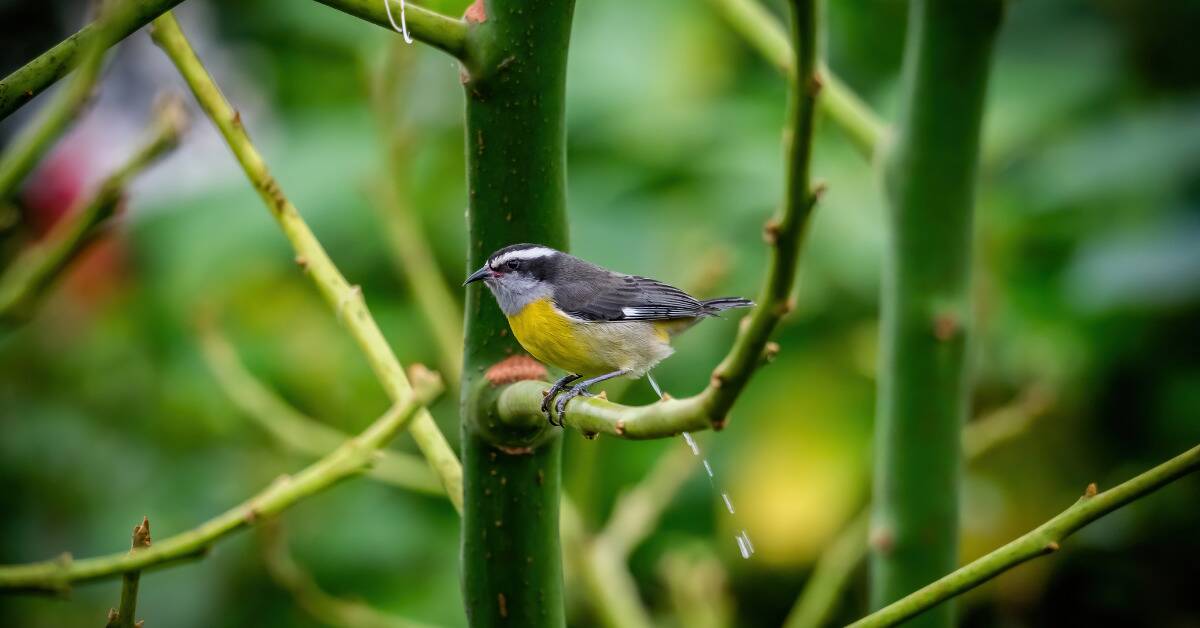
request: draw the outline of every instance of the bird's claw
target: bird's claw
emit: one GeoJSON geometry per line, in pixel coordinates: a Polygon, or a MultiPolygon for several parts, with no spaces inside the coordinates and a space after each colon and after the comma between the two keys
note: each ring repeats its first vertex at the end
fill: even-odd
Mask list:
{"type": "Polygon", "coordinates": [[[557,427],[562,427],[561,412],[557,423],[555,420],[554,414],[551,410],[551,404],[560,391],[561,391],[572,381],[578,379],[579,375],[568,374],[555,382],[545,393],[540,407],[542,412],[547,418],[550,425],[557,427]]]}
{"type": "Polygon", "coordinates": [[[589,392],[584,386],[577,385],[567,390],[566,392],[559,395],[555,404],[555,410],[558,416],[558,422],[554,423],[552,419],[551,423],[557,426],[561,427],[563,424],[566,404],[571,400],[580,396],[593,398],[594,394],[589,392]]]}

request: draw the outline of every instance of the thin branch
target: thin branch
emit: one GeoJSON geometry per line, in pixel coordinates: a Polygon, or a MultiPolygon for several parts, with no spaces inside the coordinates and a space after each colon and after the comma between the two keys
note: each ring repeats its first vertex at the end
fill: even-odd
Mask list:
{"type": "MultiPolygon", "coordinates": [[[[251,374],[240,360],[231,344],[210,324],[201,324],[201,349],[210,372],[233,402],[247,415],[269,433],[287,449],[295,453],[319,458],[336,449],[352,437],[302,414],[267,387],[251,374]]],[[[430,495],[445,496],[445,490],[424,460],[399,452],[383,449],[367,473],[372,478],[403,488],[430,495]]]]}
{"type": "MultiPolygon", "coordinates": [[[[637,439],[666,437],[689,431],[724,427],[728,413],[758,366],[773,357],[779,348],[768,340],[780,320],[794,308],[792,295],[803,236],[810,216],[824,186],[810,185],[810,168],[815,107],[821,83],[816,74],[815,41],[817,28],[813,0],[794,0],[795,65],[801,78],[792,80],[790,120],[788,125],[787,180],[783,207],[779,216],[770,220],[765,227],[764,236],[771,249],[766,279],[753,312],[743,320],[737,337],[727,356],[715,369],[705,390],[694,396],[680,400],[668,399],[645,406],[625,406],[596,398],[575,400],[568,404],[565,422],[583,431],[637,439]]],[[[539,411],[545,383],[526,381],[509,386],[494,398],[496,414],[500,420],[514,427],[531,428],[544,421],[539,411]]]]}
{"type": "Polygon", "coordinates": [[[276,583],[291,594],[299,606],[315,619],[323,624],[348,628],[420,628],[423,624],[381,612],[363,603],[336,597],[321,589],[318,583],[291,557],[280,521],[270,520],[259,527],[260,546],[267,572],[276,583]]]}
{"type": "MultiPolygon", "coordinates": [[[[872,109],[823,63],[818,63],[817,76],[824,88],[818,103],[823,113],[828,116],[844,131],[855,146],[868,160],[873,159],[887,133],[887,126],[872,109]]],[[[796,69],[793,52],[784,28],[757,0],[711,0],[714,6],[734,30],[738,33],[771,64],[791,79],[795,77],[796,69]]]]}
{"type": "MultiPolygon", "coordinates": [[[[136,620],[136,607],[140,576],[140,571],[127,571],[123,576],[120,603],[118,609],[109,609],[107,628],[141,628],[144,622],[136,620]]],[[[143,517],[143,521],[133,528],[130,554],[140,551],[151,546],[150,526],[147,518],[143,517]]]]}
{"type": "MultiPolygon", "coordinates": [[[[405,403],[412,398],[412,389],[398,361],[368,309],[360,286],[350,285],[338,270],[295,207],[287,198],[243,128],[240,116],[225,99],[191,47],[173,16],[167,13],[155,20],[152,26],[152,37],[175,64],[205,111],[224,137],[253,185],[293,246],[297,262],[307,273],[366,355],[370,364],[389,397],[396,403],[405,403]]],[[[427,409],[422,408],[416,415],[409,430],[424,455],[440,478],[453,505],[462,511],[462,470],[458,460],[427,409]]]]}
{"type": "Polygon", "coordinates": [[[67,554],[58,559],[22,565],[0,566],[0,590],[21,590],[59,593],[67,591],[73,583],[90,581],[162,566],[203,556],[214,542],[263,518],[277,515],[297,502],[332,486],[340,481],[361,473],[375,460],[378,451],[392,439],[424,405],[439,395],[443,387],[436,375],[418,366],[413,369],[413,391],[406,400],[395,405],[357,436],[323,458],[311,464],[293,476],[283,476],[251,498],[192,529],[170,537],[142,550],[133,553],[123,552],[75,561],[67,554]]]}
{"type": "Polygon", "coordinates": [[[1103,493],[1097,493],[1095,484],[1089,485],[1083,496],[1071,507],[1030,532],[981,558],[855,622],[852,627],[863,628],[896,625],[985,582],[1024,562],[1058,551],[1062,543],[1077,530],[1113,511],[1150,494],[1200,468],[1200,444],[1158,466],[1103,493]]]}
{"type": "MultiPolygon", "coordinates": [[[[869,511],[865,508],[838,535],[819,558],[813,571],[784,624],[786,628],[818,628],[828,624],[850,576],[867,554],[868,546],[869,511]]],[[[1015,400],[967,424],[962,431],[964,458],[969,464],[996,447],[1011,440],[1024,433],[1033,423],[1050,409],[1054,399],[1053,393],[1040,384],[1034,384],[1025,389],[1015,400]]]]}
{"type": "MultiPolygon", "coordinates": [[[[463,20],[452,18],[418,6],[406,1],[405,6],[405,23],[411,37],[443,51],[461,60],[466,54],[467,23],[463,20]]],[[[391,9],[395,20],[400,21],[400,4],[398,0],[316,0],[320,3],[385,28],[393,30],[384,2],[389,1],[393,2],[391,9]]]]}
{"type": "Polygon", "coordinates": [[[109,48],[148,23],[156,17],[179,4],[183,0],[119,0],[114,8],[108,24],[112,30],[103,35],[97,22],[92,22],[76,33],[26,64],[0,81],[0,120],[5,118],[62,78],[85,59],[90,49],[99,42],[101,49],[109,48]]]}
{"type": "Polygon", "coordinates": [[[21,254],[0,276],[0,319],[19,319],[31,313],[37,299],[70,261],[79,253],[97,231],[99,226],[114,213],[130,180],[152,164],[165,153],[176,146],[187,125],[187,113],[178,98],[171,97],[162,101],[145,143],[114,173],[103,182],[93,196],[83,201],[57,222],[46,238],[21,254]]]}

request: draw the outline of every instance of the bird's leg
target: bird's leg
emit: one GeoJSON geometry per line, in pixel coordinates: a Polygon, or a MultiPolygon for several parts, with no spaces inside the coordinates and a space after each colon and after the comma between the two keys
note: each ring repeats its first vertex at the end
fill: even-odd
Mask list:
{"type": "Polygon", "coordinates": [[[580,378],[579,374],[568,374],[560,378],[552,384],[551,388],[545,393],[544,398],[541,404],[541,410],[546,416],[551,425],[561,427],[561,423],[555,423],[551,409],[551,402],[558,393],[570,383],[580,378]]]}
{"type": "Polygon", "coordinates": [[[586,379],[573,386],[559,397],[555,405],[559,420],[557,425],[562,427],[563,421],[563,416],[567,402],[576,397],[582,395],[591,396],[587,389],[592,385],[617,377],[625,375],[631,372],[627,369],[622,369],[587,379],[586,379]]]}

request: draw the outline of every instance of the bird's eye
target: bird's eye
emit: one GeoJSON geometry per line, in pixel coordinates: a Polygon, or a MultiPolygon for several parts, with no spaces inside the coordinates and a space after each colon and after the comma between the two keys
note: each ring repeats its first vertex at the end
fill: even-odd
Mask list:
{"type": "Polygon", "coordinates": [[[511,260],[506,263],[506,266],[509,271],[514,271],[520,268],[520,260],[511,260]]]}

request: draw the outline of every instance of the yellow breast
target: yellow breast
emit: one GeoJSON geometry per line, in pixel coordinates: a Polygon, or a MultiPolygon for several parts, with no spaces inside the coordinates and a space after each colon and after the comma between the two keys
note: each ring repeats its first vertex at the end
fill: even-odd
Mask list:
{"type": "Polygon", "coordinates": [[[580,323],[573,321],[555,308],[549,299],[540,299],[529,304],[515,314],[507,317],[515,338],[533,357],[544,363],[573,373],[592,374],[606,372],[606,365],[598,364],[585,335],[578,328],[580,323]]]}

